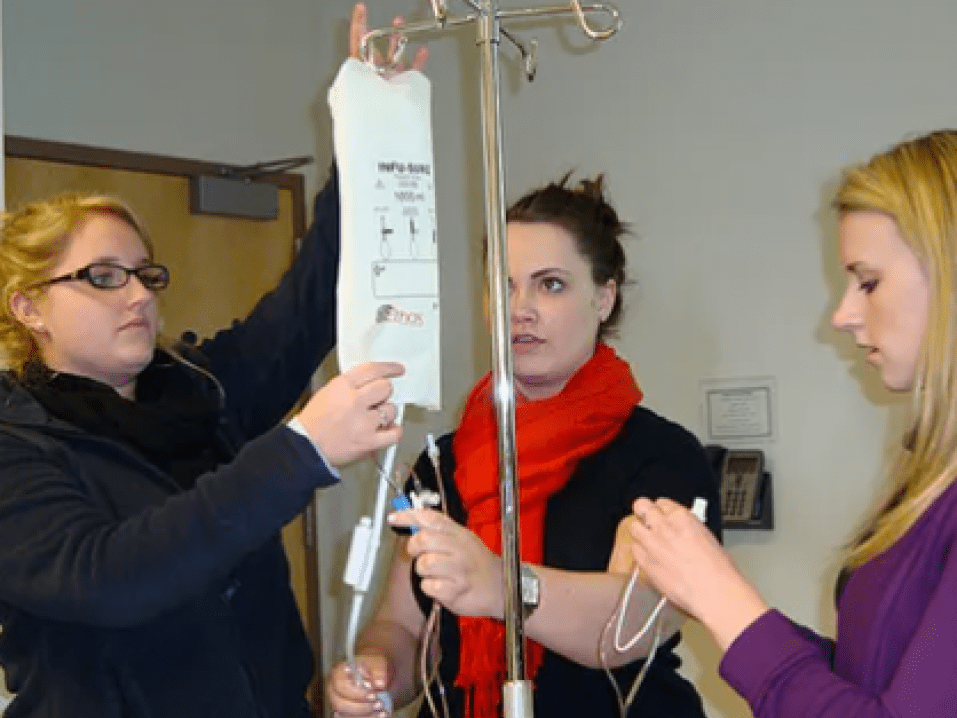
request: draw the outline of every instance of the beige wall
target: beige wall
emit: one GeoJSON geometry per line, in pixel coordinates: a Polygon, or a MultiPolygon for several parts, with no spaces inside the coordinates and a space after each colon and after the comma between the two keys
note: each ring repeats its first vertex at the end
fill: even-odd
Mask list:
{"type": "MultiPolygon", "coordinates": [[[[613,199],[637,231],[628,252],[637,285],[629,290],[620,348],[634,364],[650,406],[698,431],[698,383],[701,379],[774,376],[779,390],[779,439],[767,449],[775,473],[778,527],[772,534],[728,536],[731,551],[770,601],[809,625],[832,628],[831,590],[837,553],[875,488],[880,457],[902,422],[847,339],[836,337],[826,323],[843,282],[836,262],[834,222],[825,205],[842,165],[864,158],[907,134],[953,123],[957,108],[948,71],[957,65],[957,5],[947,0],[810,0],[800,3],[759,0],[619,1],[626,24],[620,36],[598,49],[586,46],[574,29],[541,28],[538,78],[528,86],[507,63],[503,100],[509,196],[569,169],[607,172],[613,199]]],[[[306,175],[314,188],[330,156],[325,90],[341,60],[350,0],[171,0],[167,3],[33,0],[6,7],[4,49],[6,131],[31,136],[241,163],[309,152],[321,159],[306,175]]],[[[447,429],[466,390],[488,363],[480,310],[476,242],[482,220],[482,176],[476,57],[471,31],[463,30],[431,44],[443,289],[445,413],[411,419],[413,428],[400,453],[412,456],[424,429],[447,429]]],[[[348,534],[359,512],[371,508],[372,476],[362,469],[348,474],[347,486],[322,494],[321,516],[327,661],[341,655],[341,619],[348,604],[338,589],[348,534]]],[[[715,718],[743,718],[748,712],[716,678],[712,643],[691,629],[685,671],[701,686],[715,718]]],[[[399,10],[412,18],[429,3],[369,0],[373,24],[383,25],[399,10]]]]}

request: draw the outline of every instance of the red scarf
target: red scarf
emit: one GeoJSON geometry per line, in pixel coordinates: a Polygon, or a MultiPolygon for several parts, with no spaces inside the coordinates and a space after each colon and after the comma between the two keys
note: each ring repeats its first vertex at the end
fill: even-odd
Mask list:
{"type": "MultiPolygon", "coordinates": [[[[566,484],[580,459],[592,454],[610,442],[618,433],[642,395],[626,362],[604,343],[599,343],[593,355],[554,398],[516,403],[515,414],[521,549],[521,559],[539,565],[543,558],[544,525],[547,499],[566,484]]],[[[463,501],[468,527],[496,554],[501,555],[501,516],[498,475],[497,426],[492,392],[492,376],[488,373],[468,396],[461,423],[453,436],[454,480],[463,501]]],[[[465,690],[465,718],[493,718],[498,715],[502,684],[506,680],[504,622],[488,618],[460,617],[460,670],[455,684],[465,690]]],[[[526,660],[529,678],[535,679],[544,651],[539,644],[528,640],[526,660]]]]}

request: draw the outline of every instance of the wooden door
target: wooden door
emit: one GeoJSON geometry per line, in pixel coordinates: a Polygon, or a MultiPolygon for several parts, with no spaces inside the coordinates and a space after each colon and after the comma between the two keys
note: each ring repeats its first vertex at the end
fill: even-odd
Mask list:
{"type": "MultiPolygon", "coordinates": [[[[216,173],[220,168],[209,164],[179,159],[8,137],[6,143],[5,175],[6,205],[10,210],[25,202],[65,191],[92,191],[115,195],[125,200],[143,220],[153,240],[157,260],[169,267],[173,281],[161,297],[164,334],[176,338],[187,328],[203,338],[247,315],[259,297],[274,286],[292,259],[296,240],[304,234],[303,177],[285,172],[270,179],[278,188],[278,219],[267,221],[190,214],[190,175],[216,173]]],[[[311,508],[284,529],[283,538],[290,564],[294,591],[318,661],[321,656],[317,552],[311,508]]],[[[321,679],[314,685],[314,704],[321,708],[321,679]]]]}

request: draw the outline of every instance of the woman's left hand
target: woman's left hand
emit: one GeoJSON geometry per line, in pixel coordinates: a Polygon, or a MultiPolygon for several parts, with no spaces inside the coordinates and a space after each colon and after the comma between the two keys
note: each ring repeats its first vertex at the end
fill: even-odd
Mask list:
{"type": "Polygon", "coordinates": [[[504,597],[501,559],[490,550],[475,533],[441,513],[430,509],[414,509],[392,513],[388,518],[390,525],[398,527],[417,527],[418,531],[407,540],[407,550],[414,562],[415,569],[422,579],[421,587],[423,592],[457,615],[480,617],[502,618],[504,614],[504,597]]]}
{"type": "MultiPolygon", "coordinates": [[[[354,7],[350,25],[350,56],[364,61],[361,44],[362,39],[368,32],[368,13],[364,2],[358,2],[354,7]]],[[[399,39],[399,32],[404,22],[400,16],[393,19],[394,32],[390,40],[388,52],[390,57],[397,51],[399,39]]],[[[428,56],[428,49],[423,47],[418,49],[413,59],[411,68],[420,71],[424,69],[428,56]]],[[[373,61],[377,65],[383,65],[384,59],[378,51],[374,51],[373,61]]],[[[401,72],[407,68],[403,62],[392,70],[390,74],[401,72]]]]}
{"type": "Polygon", "coordinates": [[[653,501],[640,497],[633,505],[635,520],[626,524],[633,540],[631,548],[634,558],[643,578],[674,604],[706,625],[711,631],[720,647],[724,649],[751,623],[769,609],[758,592],[741,574],[729,556],[706,527],[686,508],[666,498],[653,501]]]}

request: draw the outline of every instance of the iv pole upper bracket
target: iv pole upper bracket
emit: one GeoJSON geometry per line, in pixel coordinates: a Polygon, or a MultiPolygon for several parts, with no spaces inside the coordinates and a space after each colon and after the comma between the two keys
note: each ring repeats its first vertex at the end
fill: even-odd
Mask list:
{"type": "MultiPolygon", "coordinates": [[[[484,16],[484,9],[473,0],[463,0],[477,12],[459,17],[449,17],[445,0],[432,0],[434,19],[395,27],[375,29],[367,33],[362,39],[360,45],[360,54],[366,63],[373,67],[381,74],[397,70],[409,38],[415,35],[434,32],[474,22],[484,16]],[[383,37],[392,37],[392,48],[384,62],[377,61],[374,42],[383,37]]],[[[622,25],[620,13],[616,6],[607,2],[591,4],[582,4],[581,0],[570,0],[570,5],[500,10],[495,14],[498,20],[517,19],[527,19],[568,15],[573,15],[583,33],[592,41],[604,41],[616,34],[622,25]],[[609,17],[609,22],[603,27],[595,27],[589,22],[588,15],[602,12],[609,17]]],[[[537,42],[533,40],[528,49],[512,35],[502,28],[502,34],[518,48],[524,62],[526,75],[530,81],[537,69],[537,42]]]]}
{"type": "Polygon", "coordinates": [[[528,48],[508,31],[503,26],[500,29],[502,35],[512,43],[518,50],[523,60],[526,77],[529,82],[533,81],[537,71],[538,61],[538,42],[534,38],[530,40],[528,48]]]}

